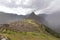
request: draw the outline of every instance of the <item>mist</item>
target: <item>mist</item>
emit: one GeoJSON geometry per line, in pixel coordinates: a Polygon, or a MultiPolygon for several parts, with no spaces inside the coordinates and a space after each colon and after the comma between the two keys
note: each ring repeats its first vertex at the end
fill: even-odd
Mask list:
{"type": "Polygon", "coordinates": [[[55,29],[55,31],[60,33],[60,11],[54,11],[56,12],[52,12],[52,14],[49,14],[46,18],[46,22],[47,20],[48,24],[47,23],[48,27],[52,28],[54,31],[55,29]]]}
{"type": "Polygon", "coordinates": [[[3,12],[13,13],[13,14],[18,14],[18,15],[21,15],[22,14],[23,15],[29,14],[30,12],[32,12],[33,10],[36,10],[36,14],[41,14],[50,4],[53,0],[39,0],[37,1],[37,0],[32,0],[32,1],[31,0],[0,0],[0,11],[3,11],[3,12]],[[38,9],[38,10],[37,9],[38,9]],[[38,11],[38,12],[37,11],[38,11]]]}
{"type": "Polygon", "coordinates": [[[25,15],[29,14],[33,11],[36,10],[35,13],[35,14],[39,15],[40,14],[46,14],[49,15],[45,18],[51,28],[57,31],[60,31],[60,26],[59,28],[60,24],[60,21],[59,23],[60,19],[60,0],[37,0],[39,1],[35,0],[0,0],[0,12],[5,12],[9,14],[10,13],[20,15],[25,15]]]}

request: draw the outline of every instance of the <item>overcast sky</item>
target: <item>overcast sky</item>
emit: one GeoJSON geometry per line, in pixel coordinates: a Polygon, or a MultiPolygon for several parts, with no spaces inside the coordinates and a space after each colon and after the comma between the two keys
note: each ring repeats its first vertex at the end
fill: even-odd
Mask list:
{"type": "Polygon", "coordinates": [[[36,10],[36,14],[37,14],[41,13],[39,14],[44,13],[49,13],[53,12],[57,10],[59,10],[60,6],[60,0],[0,0],[0,11],[11,13],[18,14],[23,14],[24,15],[29,13],[36,9],[37,11],[36,10]],[[38,9],[39,10],[37,10],[37,9],[38,9]]]}

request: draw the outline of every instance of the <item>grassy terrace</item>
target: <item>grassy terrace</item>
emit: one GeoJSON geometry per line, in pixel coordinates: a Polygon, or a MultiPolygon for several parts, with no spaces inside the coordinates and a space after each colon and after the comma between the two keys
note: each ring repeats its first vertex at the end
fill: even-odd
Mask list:
{"type": "Polygon", "coordinates": [[[42,25],[35,22],[34,20],[31,20],[29,19],[29,20],[25,20],[20,22],[18,21],[18,22],[14,22],[14,23],[9,24],[11,27],[13,27],[13,29],[16,28],[16,30],[19,30],[17,29],[18,28],[20,29],[21,25],[24,25],[23,28],[21,29],[22,31],[23,29],[27,31],[26,29],[31,30],[32,29],[32,31],[31,32],[28,31],[28,32],[26,32],[24,31],[24,32],[20,32],[20,31],[14,31],[14,30],[10,30],[10,29],[4,27],[4,25],[2,27],[0,27],[0,35],[6,36],[5,37],[9,37],[11,40],[60,40],[59,38],[57,38],[55,36],[52,36],[51,34],[48,33],[45,33],[46,31],[45,28],[48,30],[48,32],[54,32],[48,28],[50,28],[44,27],[44,25],[42,26],[42,25]],[[36,31],[38,31],[37,33],[36,31]],[[25,27],[28,27],[28,28],[25,27]],[[37,30],[36,30],[37,27],[37,30]],[[18,27],[18,26],[20,26],[18,27]],[[32,27],[30,28],[30,27],[32,27]],[[26,26],[25,26],[26,25],[26,26]],[[25,29],[26,28],[26,29],[25,29]],[[28,28],[29,28],[29,29],[28,28]]]}
{"type": "Polygon", "coordinates": [[[30,32],[16,32],[9,30],[5,31],[4,29],[0,34],[6,37],[8,37],[12,40],[59,40],[59,39],[51,35],[42,33],[30,32]]]}

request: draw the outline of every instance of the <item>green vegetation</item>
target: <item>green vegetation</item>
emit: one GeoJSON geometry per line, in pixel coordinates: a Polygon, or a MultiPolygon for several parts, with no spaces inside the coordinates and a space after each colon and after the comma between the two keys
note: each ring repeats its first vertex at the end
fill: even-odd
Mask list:
{"type": "Polygon", "coordinates": [[[60,33],[58,33],[51,29],[45,26],[45,31],[46,31],[52,35],[58,38],[60,38],[60,33]]]}
{"type": "Polygon", "coordinates": [[[1,35],[9,37],[11,40],[60,40],[59,38],[56,37],[60,37],[56,35],[58,34],[56,33],[52,30],[46,26],[40,23],[35,22],[34,20],[28,19],[27,20],[21,21],[16,22],[8,24],[4,24],[0,25],[0,33],[1,35]],[[5,28],[5,26],[6,26],[6,27],[5,28]],[[27,29],[28,29],[28,30],[27,31],[27,29]]]}
{"type": "Polygon", "coordinates": [[[30,32],[11,32],[13,33],[8,34],[10,33],[3,33],[1,34],[8,37],[12,40],[59,40],[59,39],[51,35],[49,35],[42,33],[30,32]]]}

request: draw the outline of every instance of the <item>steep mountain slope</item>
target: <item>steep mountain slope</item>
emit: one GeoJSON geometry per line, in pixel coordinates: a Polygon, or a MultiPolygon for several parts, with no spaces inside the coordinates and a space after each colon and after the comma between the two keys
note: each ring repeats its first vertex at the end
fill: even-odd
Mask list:
{"type": "Polygon", "coordinates": [[[44,19],[49,15],[47,14],[38,14],[38,16],[44,18],[44,19]]]}
{"type": "Polygon", "coordinates": [[[31,19],[26,19],[26,20],[14,22],[6,24],[0,24],[0,34],[7,36],[10,38],[12,39],[10,40],[59,40],[59,38],[55,38],[57,37],[52,35],[49,33],[53,31],[46,26],[40,23],[37,23],[35,20],[31,19]]]}
{"type": "Polygon", "coordinates": [[[49,15],[47,14],[41,14],[37,15],[41,18],[42,18],[43,25],[44,24],[48,26],[48,20],[47,22],[46,17],[49,15]]]}
{"type": "Polygon", "coordinates": [[[28,19],[32,19],[39,23],[41,23],[48,26],[48,21],[46,21],[46,16],[47,18],[48,14],[42,14],[36,15],[33,11],[31,14],[27,15],[26,19],[27,18],[28,19]]]}
{"type": "Polygon", "coordinates": [[[36,16],[34,12],[33,12],[26,18],[29,19],[33,19],[38,22],[43,23],[44,19],[41,14],[41,17],[37,15],[36,16]]]}

